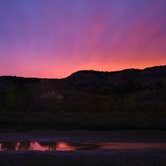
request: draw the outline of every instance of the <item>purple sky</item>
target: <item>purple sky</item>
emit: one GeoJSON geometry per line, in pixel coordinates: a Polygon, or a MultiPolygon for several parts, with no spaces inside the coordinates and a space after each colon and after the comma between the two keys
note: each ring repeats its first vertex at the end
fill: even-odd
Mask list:
{"type": "Polygon", "coordinates": [[[110,71],[128,68],[143,68],[149,66],[166,64],[166,0],[0,0],[0,75],[15,75],[29,77],[64,77],[75,71],[83,69],[106,70],[110,71]]]}

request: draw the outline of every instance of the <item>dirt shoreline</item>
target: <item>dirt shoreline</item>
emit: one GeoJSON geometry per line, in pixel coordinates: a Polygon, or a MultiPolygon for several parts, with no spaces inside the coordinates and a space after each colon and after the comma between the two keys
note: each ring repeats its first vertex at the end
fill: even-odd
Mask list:
{"type": "Polygon", "coordinates": [[[35,141],[33,140],[41,141],[60,141],[81,142],[99,142],[97,141],[104,142],[166,142],[166,131],[154,130],[117,130],[103,131],[99,131],[93,130],[95,131],[81,130],[69,130],[65,131],[51,130],[32,130],[26,131],[6,130],[0,130],[0,141],[35,141]]]}

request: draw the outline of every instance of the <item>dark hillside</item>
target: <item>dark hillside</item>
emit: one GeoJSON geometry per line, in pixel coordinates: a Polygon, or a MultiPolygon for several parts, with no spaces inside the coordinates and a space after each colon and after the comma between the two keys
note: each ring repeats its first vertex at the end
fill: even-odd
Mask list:
{"type": "Polygon", "coordinates": [[[153,117],[146,122],[148,126],[158,115],[158,124],[166,127],[165,122],[163,125],[164,120],[161,121],[161,114],[166,114],[166,66],[161,66],[157,67],[147,68],[143,70],[131,69],[115,72],[82,71],[77,72],[64,79],[47,79],[27,78],[4,76],[0,77],[0,107],[1,117],[1,124],[4,116],[6,118],[8,114],[12,113],[20,112],[25,113],[28,118],[30,113],[59,114],[70,114],[70,118],[78,119],[75,115],[88,113],[93,115],[98,114],[103,116],[107,114],[110,116],[116,113],[116,118],[122,114],[126,114],[126,122],[128,118],[133,119],[134,114],[137,114],[137,117],[141,119],[145,114],[146,120],[149,116],[153,117]]]}

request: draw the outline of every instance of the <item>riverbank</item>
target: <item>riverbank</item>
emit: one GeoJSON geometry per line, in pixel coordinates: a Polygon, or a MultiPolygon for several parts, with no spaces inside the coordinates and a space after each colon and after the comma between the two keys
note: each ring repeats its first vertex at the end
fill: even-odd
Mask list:
{"type": "Polygon", "coordinates": [[[6,141],[6,142],[15,141],[29,141],[54,142],[52,141],[58,142],[62,142],[60,141],[67,142],[81,143],[84,142],[94,142],[92,143],[99,142],[166,142],[166,131],[156,130],[116,130],[102,131],[98,131],[92,130],[94,131],[88,130],[64,130],[66,131],[60,130],[51,130],[46,129],[48,130],[32,130],[26,131],[6,130],[0,130],[0,140],[1,142],[6,141]]]}

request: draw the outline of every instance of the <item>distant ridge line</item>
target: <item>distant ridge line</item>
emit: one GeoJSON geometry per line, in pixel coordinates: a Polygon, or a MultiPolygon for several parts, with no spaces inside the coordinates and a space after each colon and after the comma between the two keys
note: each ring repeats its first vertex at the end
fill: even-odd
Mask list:
{"type": "Polygon", "coordinates": [[[51,79],[61,80],[69,78],[74,76],[75,75],[83,73],[89,73],[104,74],[113,74],[118,73],[129,72],[136,71],[134,72],[148,71],[146,70],[152,71],[165,69],[166,71],[166,65],[159,65],[157,66],[147,67],[142,69],[134,68],[130,68],[114,71],[107,71],[91,70],[79,70],[75,72],[74,72],[68,76],[67,76],[63,78],[44,78],[40,77],[42,78],[38,77],[27,77],[12,75],[1,75],[0,78],[20,78],[20,79],[22,78],[29,79],[27,78],[32,79],[37,79],[41,80],[39,79],[53,80],[51,79]]]}

